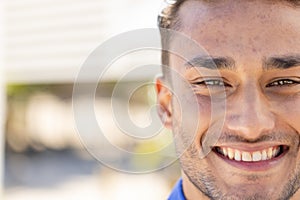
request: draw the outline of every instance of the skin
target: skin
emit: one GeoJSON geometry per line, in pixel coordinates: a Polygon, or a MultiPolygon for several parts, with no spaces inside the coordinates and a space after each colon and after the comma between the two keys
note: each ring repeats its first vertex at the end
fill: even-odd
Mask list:
{"type": "MultiPolygon", "coordinates": [[[[228,58],[233,64],[232,68],[210,69],[199,66],[187,66],[186,60],[174,55],[170,55],[170,66],[187,82],[191,85],[191,90],[195,95],[195,100],[191,100],[188,89],[180,86],[180,80],[172,77],[172,93],[165,85],[166,80],[171,77],[162,77],[157,79],[157,88],[159,108],[158,112],[165,126],[173,130],[177,151],[181,155],[179,159],[182,167],[183,189],[187,199],[274,199],[300,199],[300,153],[299,149],[300,139],[300,64],[296,63],[293,67],[284,67],[278,68],[267,62],[272,57],[296,57],[300,55],[300,9],[284,3],[267,3],[263,1],[253,1],[227,0],[220,3],[208,4],[198,1],[188,1],[181,6],[179,13],[181,24],[179,31],[200,44],[212,58],[228,58]],[[229,147],[240,150],[258,150],[277,145],[286,145],[289,149],[285,155],[259,170],[234,166],[218,156],[214,151],[210,151],[202,157],[205,147],[229,147]],[[195,109],[197,108],[198,127],[192,131],[188,123],[195,117],[183,118],[195,109]],[[225,87],[214,85],[208,89],[207,82],[202,82],[204,78],[224,81],[225,87]],[[226,96],[213,101],[225,88],[226,96]],[[220,136],[213,142],[205,138],[218,135],[220,136]],[[278,79],[291,81],[278,86],[278,79]],[[211,107],[213,103],[216,113],[212,114],[211,107]],[[190,140],[192,144],[184,144],[190,140]]],[[[203,52],[192,52],[189,58],[203,57],[203,52]]],[[[190,47],[182,45],[181,49],[188,51],[190,47]]]]}

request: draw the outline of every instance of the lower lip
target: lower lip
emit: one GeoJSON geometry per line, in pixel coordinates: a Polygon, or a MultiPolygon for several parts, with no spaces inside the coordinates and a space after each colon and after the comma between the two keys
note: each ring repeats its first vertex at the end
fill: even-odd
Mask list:
{"type": "Polygon", "coordinates": [[[284,152],[279,156],[269,160],[260,161],[256,162],[252,162],[238,161],[232,160],[228,158],[213,151],[215,154],[227,163],[237,168],[248,171],[265,171],[270,169],[274,167],[279,164],[279,163],[287,153],[287,151],[284,152]]]}

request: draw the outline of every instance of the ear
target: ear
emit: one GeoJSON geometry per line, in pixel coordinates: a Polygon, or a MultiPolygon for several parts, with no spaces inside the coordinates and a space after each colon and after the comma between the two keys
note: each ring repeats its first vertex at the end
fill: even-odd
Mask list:
{"type": "Polygon", "coordinates": [[[171,101],[172,95],[170,91],[164,83],[163,79],[164,78],[160,77],[156,79],[156,87],[157,97],[157,101],[158,107],[157,105],[158,114],[162,122],[166,128],[171,129],[172,127],[172,114],[171,101]]]}

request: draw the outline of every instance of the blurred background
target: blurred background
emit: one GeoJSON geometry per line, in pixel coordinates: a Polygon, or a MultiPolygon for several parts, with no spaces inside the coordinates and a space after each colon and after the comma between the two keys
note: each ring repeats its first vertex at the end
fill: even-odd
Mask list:
{"type": "MultiPolygon", "coordinates": [[[[87,151],[76,130],[72,107],[72,94],[74,82],[81,66],[93,50],[111,37],[130,30],[141,28],[155,28],[157,15],[162,5],[162,0],[112,0],[108,1],[100,0],[0,0],[0,131],[1,139],[0,145],[1,177],[2,181],[0,187],[3,200],[51,200],[55,199],[74,200],[88,199],[92,200],[107,199],[111,200],[126,199],[166,199],[176,181],[180,175],[178,163],[174,162],[164,168],[150,173],[136,174],[123,173],[102,164],[87,151]]],[[[145,140],[137,142],[125,139],[113,120],[113,114],[110,107],[112,94],[118,80],[117,70],[111,72],[97,89],[95,96],[95,110],[99,125],[104,128],[110,141],[134,152],[145,153],[156,150],[163,144],[169,144],[172,140],[172,134],[166,130],[162,130],[158,139],[145,140]]],[[[129,108],[131,120],[138,124],[146,124],[150,121],[148,113],[149,109],[155,105],[155,91],[153,85],[149,84],[138,89],[130,98],[129,104],[125,94],[118,96],[118,101],[129,108]]],[[[116,64],[124,68],[149,62],[159,63],[159,52],[145,52],[140,54],[130,56],[116,64]]],[[[132,85],[142,85],[146,81],[152,81],[158,72],[155,68],[152,74],[137,74],[128,79],[122,81],[123,92],[129,90],[132,85]]],[[[111,152],[107,152],[107,158],[125,165],[143,165],[159,167],[165,160],[157,159],[150,159],[145,163],[138,163],[131,159],[119,158],[111,152]]]]}

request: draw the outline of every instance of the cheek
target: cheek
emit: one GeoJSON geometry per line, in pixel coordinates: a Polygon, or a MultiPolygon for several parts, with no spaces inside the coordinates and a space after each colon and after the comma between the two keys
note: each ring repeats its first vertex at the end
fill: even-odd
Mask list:
{"type": "Polygon", "coordinates": [[[201,146],[203,146],[202,142],[205,136],[211,128],[211,125],[214,120],[215,116],[213,115],[212,114],[212,106],[210,97],[198,95],[197,97],[198,115],[198,120],[197,135],[196,140],[199,142],[196,142],[196,146],[200,148],[201,147],[198,145],[202,144],[201,146]]]}
{"type": "Polygon", "coordinates": [[[210,98],[205,96],[195,95],[194,98],[186,96],[187,97],[183,96],[182,95],[181,100],[175,99],[173,99],[173,117],[174,125],[177,126],[181,123],[181,129],[189,132],[193,131],[193,132],[197,131],[196,132],[198,138],[198,135],[202,135],[208,129],[211,122],[211,105],[210,98]]]}
{"type": "Polygon", "coordinates": [[[195,98],[190,97],[192,96],[186,96],[182,95],[180,100],[174,98],[172,102],[173,106],[173,126],[175,133],[180,133],[181,137],[185,137],[185,140],[193,141],[197,149],[205,147],[204,143],[209,145],[211,140],[216,143],[215,138],[219,138],[214,134],[219,134],[223,124],[217,122],[224,122],[221,120],[223,115],[219,113],[223,113],[225,107],[222,103],[218,102],[212,102],[210,96],[198,95],[194,96],[195,98]]]}
{"type": "Polygon", "coordinates": [[[284,120],[285,122],[299,133],[300,133],[300,95],[297,95],[297,97],[289,99],[288,99],[284,102],[282,102],[279,104],[274,105],[276,114],[280,120],[284,120]]]}
{"type": "Polygon", "coordinates": [[[211,119],[211,101],[210,97],[199,95],[197,95],[197,104],[199,112],[199,117],[201,121],[204,124],[209,124],[209,123],[211,119]]]}
{"type": "Polygon", "coordinates": [[[224,121],[226,112],[226,104],[228,104],[228,102],[226,102],[226,99],[218,99],[213,101],[210,96],[207,96],[197,95],[197,103],[199,111],[198,113],[199,115],[200,123],[201,121],[203,125],[207,127],[219,122],[220,121],[224,121]]]}

